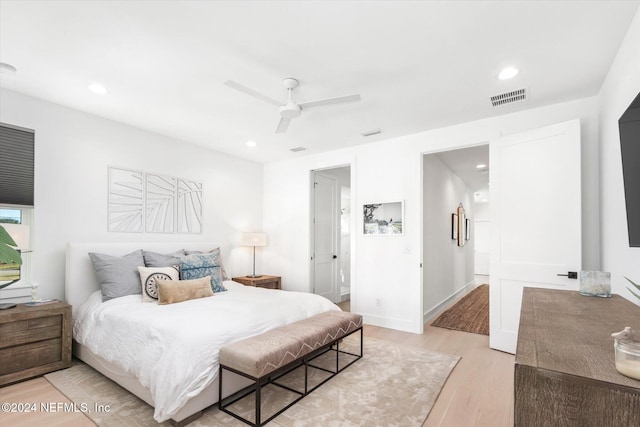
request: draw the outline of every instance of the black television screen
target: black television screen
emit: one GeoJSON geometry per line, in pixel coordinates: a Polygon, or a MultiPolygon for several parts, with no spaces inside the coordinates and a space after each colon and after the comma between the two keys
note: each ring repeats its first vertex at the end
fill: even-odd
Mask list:
{"type": "Polygon", "coordinates": [[[639,93],[631,104],[619,119],[619,126],[622,160],[628,231],[629,247],[640,247],[640,95],[639,93]]]}

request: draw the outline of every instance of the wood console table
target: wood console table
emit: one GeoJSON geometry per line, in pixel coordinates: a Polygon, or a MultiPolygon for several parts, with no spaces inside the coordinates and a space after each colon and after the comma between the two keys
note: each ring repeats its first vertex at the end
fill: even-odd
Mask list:
{"type": "Polygon", "coordinates": [[[607,298],[581,296],[578,292],[532,288],[524,288],[518,340],[515,363],[515,426],[590,426],[607,427],[640,426],[640,381],[626,377],[616,371],[614,356],[614,341],[610,333],[620,331],[627,325],[640,332],[640,307],[617,295],[607,298]]]}

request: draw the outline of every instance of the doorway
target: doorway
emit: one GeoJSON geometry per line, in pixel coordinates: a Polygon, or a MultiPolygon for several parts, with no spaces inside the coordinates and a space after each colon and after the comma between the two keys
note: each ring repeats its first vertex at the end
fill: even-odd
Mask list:
{"type": "Polygon", "coordinates": [[[423,155],[423,319],[426,324],[448,306],[478,285],[489,283],[489,256],[490,240],[489,227],[489,144],[428,154],[423,155]],[[463,207],[464,219],[462,225],[458,220],[458,207],[463,207]]]}
{"type": "Polygon", "coordinates": [[[341,307],[345,312],[349,310],[351,291],[351,232],[350,228],[351,220],[351,166],[346,166],[311,171],[311,179],[311,275],[311,291],[316,294],[324,296],[341,307]]]}

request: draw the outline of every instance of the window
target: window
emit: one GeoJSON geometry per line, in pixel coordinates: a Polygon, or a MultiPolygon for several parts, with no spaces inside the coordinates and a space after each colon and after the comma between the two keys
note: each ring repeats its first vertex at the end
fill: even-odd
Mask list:
{"type": "Polygon", "coordinates": [[[33,206],[34,202],[34,131],[6,124],[0,123],[0,204],[4,204],[24,206],[33,206]]]}
{"type": "Polygon", "coordinates": [[[20,270],[20,280],[10,286],[0,290],[0,299],[11,299],[24,297],[29,295],[31,291],[32,279],[32,267],[31,252],[34,248],[33,244],[34,164],[35,135],[33,130],[27,129],[12,125],[0,123],[0,224],[21,224],[29,227],[29,233],[25,233],[26,238],[25,247],[22,251],[22,266],[20,270]]]}
{"type": "Polygon", "coordinates": [[[22,210],[15,208],[0,208],[0,223],[22,224],[22,210]]]}
{"type": "Polygon", "coordinates": [[[0,225],[5,224],[18,224],[27,225],[30,230],[27,250],[22,252],[22,259],[23,263],[20,272],[20,280],[6,289],[11,290],[12,297],[26,295],[30,292],[21,292],[15,293],[21,288],[30,288],[32,283],[32,271],[31,252],[33,249],[33,233],[30,231],[33,230],[33,208],[29,207],[0,205],[0,225]]]}

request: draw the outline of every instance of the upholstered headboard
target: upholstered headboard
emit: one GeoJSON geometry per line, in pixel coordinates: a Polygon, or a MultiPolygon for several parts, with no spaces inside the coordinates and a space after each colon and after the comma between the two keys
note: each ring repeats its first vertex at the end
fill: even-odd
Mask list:
{"type": "Polygon", "coordinates": [[[181,249],[209,251],[221,245],[211,242],[152,242],[140,243],[126,242],[124,243],[71,243],[67,244],[66,259],[65,288],[65,300],[76,309],[94,292],[100,288],[94,272],[93,265],[88,253],[93,252],[102,253],[117,256],[125,255],[138,249],[142,249],[162,253],[169,253],[181,249]]]}

